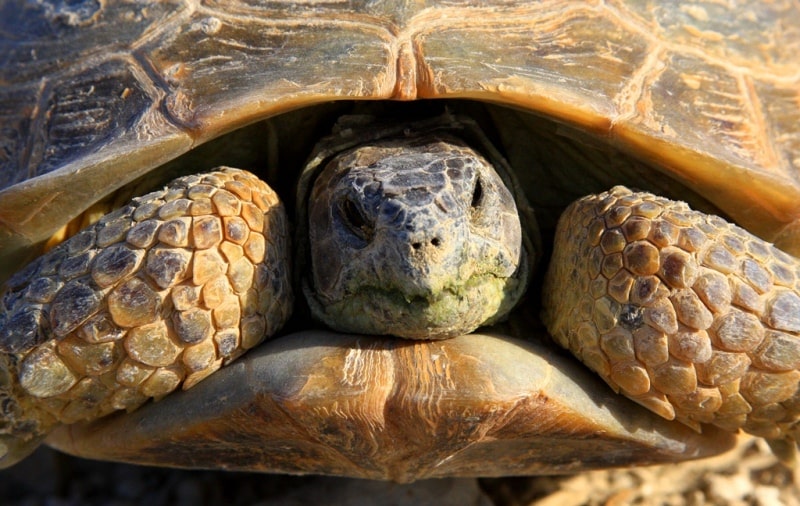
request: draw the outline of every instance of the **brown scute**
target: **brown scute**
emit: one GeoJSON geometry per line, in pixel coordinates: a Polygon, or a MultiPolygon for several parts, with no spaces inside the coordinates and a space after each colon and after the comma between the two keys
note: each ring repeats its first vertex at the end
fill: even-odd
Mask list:
{"type": "Polygon", "coordinates": [[[22,437],[44,433],[55,423],[91,419],[118,410],[131,410],[152,397],[160,398],[182,385],[187,389],[266,337],[264,329],[278,330],[290,314],[292,302],[288,268],[288,229],[283,207],[271,189],[253,175],[237,169],[224,168],[209,174],[179,178],[160,191],[138,198],[59,245],[15,278],[0,299],[0,348],[7,358],[1,363],[13,381],[0,385],[0,396],[17,399],[22,409],[0,426],[0,434],[22,437]],[[258,277],[265,271],[278,278],[265,282],[258,277]],[[20,426],[36,433],[21,434],[20,426]]]}
{"type": "MultiPolygon", "coordinates": [[[[621,460],[633,466],[703,457],[730,450],[734,435],[714,428],[699,435],[680,423],[668,422],[612,392],[580,364],[537,343],[505,336],[476,333],[443,340],[409,341],[387,336],[363,336],[314,330],[288,334],[262,344],[240,361],[218,371],[189,391],[141,407],[136,412],[58,428],[47,443],[74,455],[148,465],[187,467],[223,462],[227,470],[290,474],[323,474],[402,482],[450,476],[495,476],[561,474],[608,466],[621,460]]],[[[203,350],[185,350],[183,357],[203,362],[203,350]]]]}
{"type": "Polygon", "coordinates": [[[556,342],[569,349],[601,375],[608,384],[667,418],[675,417],[693,428],[707,422],[729,430],[741,429],[763,437],[797,439],[800,429],[800,371],[800,282],[800,262],[735,225],[689,209],[686,204],[618,187],[604,194],[586,197],[570,206],[560,220],[545,287],[543,317],[556,342]],[[625,258],[621,265],[618,258],[620,250],[625,258]]]}

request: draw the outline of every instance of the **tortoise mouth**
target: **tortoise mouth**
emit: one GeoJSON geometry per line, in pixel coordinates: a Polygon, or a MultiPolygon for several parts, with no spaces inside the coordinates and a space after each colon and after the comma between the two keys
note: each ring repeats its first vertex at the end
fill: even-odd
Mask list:
{"type": "Polygon", "coordinates": [[[461,329],[466,326],[474,329],[492,324],[505,317],[518,301],[526,283],[517,277],[504,278],[491,274],[475,274],[462,283],[448,286],[441,290],[427,295],[408,295],[397,289],[383,286],[365,286],[337,301],[329,301],[323,306],[318,300],[316,295],[304,281],[303,289],[313,313],[329,327],[340,332],[373,335],[391,335],[402,338],[424,340],[435,340],[451,338],[464,333],[461,329]]]}

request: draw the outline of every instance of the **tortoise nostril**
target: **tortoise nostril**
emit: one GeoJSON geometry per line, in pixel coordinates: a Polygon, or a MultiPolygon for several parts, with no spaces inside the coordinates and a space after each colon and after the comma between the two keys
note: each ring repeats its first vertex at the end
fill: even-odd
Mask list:
{"type": "MultiPolygon", "coordinates": [[[[442,242],[441,238],[435,237],[430,240],[430,244],[435,248],[437,248],[441,246],[442,242]]],[[[411,247],[415,250],[421,250],[423,247],[423,243],[418,241],[416,242],[411,243],[411,247]]]]}

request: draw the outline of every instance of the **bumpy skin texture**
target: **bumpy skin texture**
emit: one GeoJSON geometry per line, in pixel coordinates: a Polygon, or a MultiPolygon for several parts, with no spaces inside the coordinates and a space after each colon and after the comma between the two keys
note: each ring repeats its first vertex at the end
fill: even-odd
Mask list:
{"type": "Polygon", "coordinates": [[[771,439],[788,437],[796,440],[800,429],[800,266],[796,259],[723,219],[694,211],[685,204],[618,187],[607,193],[586,197],[570,206],[562,216],[555,241],[553,257],[544,289],[544,320],[554,338],[602,376],[615,389],[666,418],[676,418],[696,428],[701,421],[730,430],[741,429],[771,439]]]}
{"type": "Polygon", "coordinates": [[[372,334],[385,334],[418,339],[440,339],[465,334],[505,316],[519,300],[526,287],[529,252],[524,251],[521,224],[513,196],[487,159],[451,136],[424,135],[417,138],[403,138],[370,143],[345,152],[331,160],[317,178],[308,199],[308,225],[312,271],[305,292],[314,315],[336,330],[372,334]]]}
{"type": "Polygon", "coordinates": [[[160,398],[181,386],[187,389],[277,330],[291,313],[292,297],[288,265],[288,225],[284,210],[275,193],[253,175],[233,168],[211,173],[179,178],[162,190],[137,198],[38,259],[10,280],[0,302],[0,377],[0,398],[3,411],[0,435],[22,440],[39,436],[58,422],[65,423],[95,418],[116,410],[132,410],[151,398],[160,398]]]}

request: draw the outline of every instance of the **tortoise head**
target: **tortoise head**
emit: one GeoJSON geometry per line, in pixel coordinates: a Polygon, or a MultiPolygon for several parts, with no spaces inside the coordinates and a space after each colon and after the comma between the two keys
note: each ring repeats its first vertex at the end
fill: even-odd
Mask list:
{"type": "Polygon", "coordinates": [[[532,251],[521,226],[515,198],[497,171],[506,173],[504,163],[491,164],[483,155],[449,133],[411,132],[403,134],[369,142],[337,154],[324,165],[306,199],[297,199],[308,207],[309,272],[304,274],[304,291],[314,316],[336,330],[369,334],[386,334],[415,339],[439,339],[464,334],[503,318],[519,301],[526,288],[532,251]]]}

